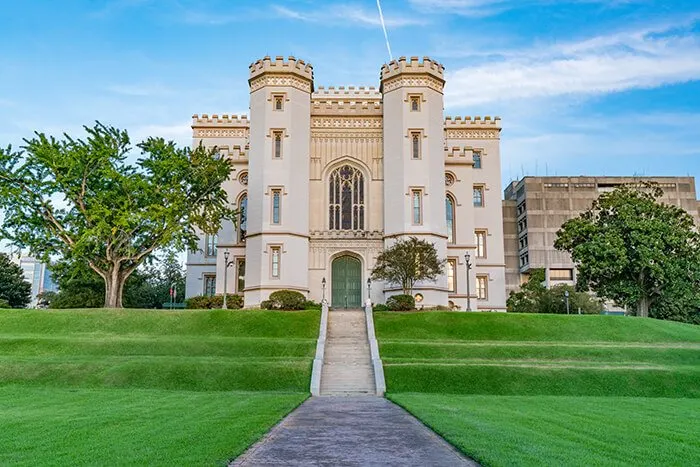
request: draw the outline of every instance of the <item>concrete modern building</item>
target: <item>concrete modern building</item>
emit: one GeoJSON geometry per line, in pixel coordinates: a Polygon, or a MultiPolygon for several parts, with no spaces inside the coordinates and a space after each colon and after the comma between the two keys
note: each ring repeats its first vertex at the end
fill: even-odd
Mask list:
{"type": "Polygon", "coordinates": [[[661,202],[680,206],[691,214],[700,226],[700,204],[697,200],[694,177],[584,177],[526,177],[509,185],[504,192],[503,212],[507,294],[517,289],[527,279],[530,269],[545,267],[550,284],[567,283],[574,284],[576,271],[568,253],[557,250],[553,246],[557,232],[563,223],[591,207],[592,203],[601,193],[612,190],[624,184],[634,184],[642,182],[655,182],[665,191],[661,202]]]}
{"type": "Polygon", "coordinates": [[[401,58],[381,66],[380,87],[315,87],[312,66],[302,60],[265,57],[250,65],[250,117],[223,114],[192,116],[193,144],[216,148],[234,162],[235,172],[225,186],[232,204],[242,212],[236,229],[228,222],[216,236],[202,235],[198,251],[188,251],[186,296],[224,292],[244,294],[245,306],[256,306],[276,289],[298,290],[317,302],[325,296],[336,307],[359,307],[369,296],[375,304],[401,291],[392,284],[367,283],[378,253],[399,239],[414,236],[433,242],[440,256],[449,259],[444,273],[434,282],[418,283],[413,291],[420,306],[444,305],[467,309],[467,288],[469,284],[471,309],[504,310],[506,297],[501,195],[500,144],[500,118],[443,117],[444,66],[428,58],[401,58]],[[465,255],[470,254],[469,283],[465,255]],[[224,271],[228,272],[225,288],[224,271]]]}
{"type": "Polygon", "coordinates": [[[52,281],[51,273],[46,264],[35,258],[27,256],[19,256],[11,255],[12,260],[23,269],[24,279],[32,285],[30,308],[36,308],[38,301],[37,296],[44,292],[57,292],[57,285],[52,281]]]}

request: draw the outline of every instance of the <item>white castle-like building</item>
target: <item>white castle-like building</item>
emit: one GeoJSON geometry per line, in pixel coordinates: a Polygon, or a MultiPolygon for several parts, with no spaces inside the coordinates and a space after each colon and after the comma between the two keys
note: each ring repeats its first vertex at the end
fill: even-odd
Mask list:
{"type": "Polygon", "coordinates": [[[188,251],[186,296],[221,294],[224,290],[224,268],[228,256],[227,291],[244,295],[245,307],[255,307],[277,289],[297,290],[314,301],[329,300],[333,307],[360,307],[370,297],[373,303],[384,303],[389,296],[403,292],[397,285],[367,281],[379,253],[398,239],[414,236],[434,243],[440,257],[448,259],[444,273],[435,281],[417,283],[413,290],[418,306],[449,306],[466,311],[468,295],[471,310],[506,310],[505,271],[500,170],[500,118],[444,118],[444,66],[428,58],[404,57],[381,66],[380,87],[315,87],[312,65],[294,57],[266,57],[250,65],[250,115],[193,115],[193,145],[215,146],[233,162],[235,171],[225,186],[233,206],[242,212],[236,229],[229,221],[216,236],[201,235],[199,251],[188,251]],[[469,284],[465,254],[470,254],[469,284]]]}

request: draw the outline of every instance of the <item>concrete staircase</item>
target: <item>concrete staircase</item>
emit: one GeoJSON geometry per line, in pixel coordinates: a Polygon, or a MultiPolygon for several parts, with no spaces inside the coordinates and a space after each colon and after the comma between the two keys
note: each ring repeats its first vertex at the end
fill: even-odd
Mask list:
{"type": "Polygon", "coordinates": [[[321,374],[321,395],[375,395],[376,392],[364,311],[360,310],[330,311],[323,368],[321,374]]]}

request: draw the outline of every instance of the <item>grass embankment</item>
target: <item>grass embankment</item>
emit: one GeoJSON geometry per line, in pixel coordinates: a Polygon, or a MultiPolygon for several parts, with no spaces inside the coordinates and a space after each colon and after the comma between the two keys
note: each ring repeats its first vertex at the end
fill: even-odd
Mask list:
{"type": "Polygon", "coordinates": [[[390,398],[409,410],[464,452],[487,465],[559,464],[574,465],[609,464],[700,464],[700,444],[695,435],[700,428],[700,327],[656,320],[605,316],[583,316],[435,313],[376,313],[375,320],[390,398]]]}
{"type": "Polygon", "coordinates": [[[76,464],[203,465],[222,464],[236,456],[307,397],[319,318],[319,312],[179,311],[108,310],[24,311],[0,312],[0,446],[0,464],[76,464]]]}

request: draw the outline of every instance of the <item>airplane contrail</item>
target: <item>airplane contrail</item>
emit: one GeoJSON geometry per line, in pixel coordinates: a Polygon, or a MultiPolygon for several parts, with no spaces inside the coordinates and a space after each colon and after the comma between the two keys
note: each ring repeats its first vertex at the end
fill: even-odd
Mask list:
{"type": "Polygon", "coordinates": [[[381,6],[380,1],[381,0],[377,0],[377,5],[379,13],[380,20],[384,34],[387,48],[389,54],[390,60],[393,60],[393,56],[391,50],[389,40],[385,23],[381,6]]]}

